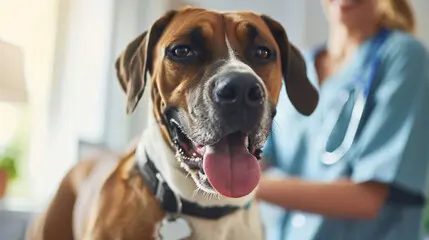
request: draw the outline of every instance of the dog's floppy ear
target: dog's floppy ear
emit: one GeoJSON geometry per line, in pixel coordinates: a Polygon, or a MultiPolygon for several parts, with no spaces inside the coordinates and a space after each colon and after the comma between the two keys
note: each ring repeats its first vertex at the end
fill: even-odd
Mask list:
{"type": "Polygon", "coordinates": [[[130,114],[134,111],[143,94],[147,79],[147,72],[152,73],[153,50],[165,29],[176,13],[176,11],[170,11],[154,23],[150,29],[139,36],[128,45],[125,50],[116,61],[115,65],[118,79],[122,88],[125,92],[127,96],[127,113],[130,114]]]}
{"type": "Polygon", "coordinates": [[[317,106],[319,98],[318,92],[307,78],[306,67],[303,57],[297,48],[290,43],[284,29],[280,23],[265,15],[261,15],[261,17],[269,28],[276,41],[280,51],[281,60],[283,76],[288,96],[291,102],[300,113],[304,115],[311,115],[317,106]]]}

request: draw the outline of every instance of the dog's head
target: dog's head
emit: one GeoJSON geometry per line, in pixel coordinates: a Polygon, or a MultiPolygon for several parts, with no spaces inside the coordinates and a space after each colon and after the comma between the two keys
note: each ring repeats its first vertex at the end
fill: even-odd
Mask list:
{"type": "Polygon", "coordinates": [[[269,132],[276,109],[283,77],[289,98],[294,106],[301,114],[308,115],[314,111],[318,101],[318,93],[308,80],[306,74],[305,64],[298,50],[290,43],[282,26],[274,20],[266,16],[248,12],[237,12],[223,13],[188,7],[179,10],[169,12],[154,23],[150,30],[141,35],[130,44],[116,62],[116,66],[121,86],[127,95],[128,113],[133,112],[143,93],[148,72],[152,78],[152,87],[151,91],[155,117],[160,123],[165,138],[178,153],[182,168],[191,175],[198,187],[208,192],[215,192],[228,197],[241,197],[252,192],[258,183],[260,174],[258,159],[269,132]]]}

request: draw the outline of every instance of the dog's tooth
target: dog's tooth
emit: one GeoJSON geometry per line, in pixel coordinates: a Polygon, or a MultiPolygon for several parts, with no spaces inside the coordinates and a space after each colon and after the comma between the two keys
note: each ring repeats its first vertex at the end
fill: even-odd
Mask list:
{"type": "Polygon", "coordinates": [[[245,140],[245,147],[247,148],[249,145],[249,137],[246,137],[245,140]]]}

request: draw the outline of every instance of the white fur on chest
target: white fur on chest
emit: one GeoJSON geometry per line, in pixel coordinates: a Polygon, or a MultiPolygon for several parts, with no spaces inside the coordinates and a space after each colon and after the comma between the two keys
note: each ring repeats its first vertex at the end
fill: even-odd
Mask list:
{"type": "MultiPolygon", "coordinates": [[[[217,196],[208,196],[201,191],[198,191],[196,186],[192,179],[186,176],[180,168],[174,154],[163,140],[161,133],[157,125],[148,128],[143,135],[141,143],[138,148],[137,157],[138,160],[145,160],[144,151],[151,157],[155,165],[171,189],[177,194],[188,201],[195,202],[202,206],[222,206],[229,205],[243,207],[253,199],[254,192],[245,197],[236,199],[217,196]]],[[[188,221],[192,230],[192,236],[188,239],[207,240],[258,240],[263,239],[263,232],[257,203],[253,203],[249,209],[243,209],[217,220],[210,220],[186,216],[182,216],[188,221]]]]}

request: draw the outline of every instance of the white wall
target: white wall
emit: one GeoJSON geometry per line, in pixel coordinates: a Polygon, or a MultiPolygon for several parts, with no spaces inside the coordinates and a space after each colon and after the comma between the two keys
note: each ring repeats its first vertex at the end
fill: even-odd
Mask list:
{"type": "Polygon", "coordinates": [[[428,29],[429,23],[429,1],[427,0],[412,0],[412,2],[414,6],[416,12],[418,25],[418,35],[421,39],[426,45],[428,48],[429,46],[429,27],[428,29]]]}
{"type": "MultiPolygon", "coordinates": [[[[30,146],[28,153],[29,164],[24,165],[28,168],[20,168],[20,180],[32,183],[39,182],[44,175],[48,170],[46,159],[46,153],[48,152],[49,146],[46,141],[48,128],[48,119],[47,113],[49,105],[49,92],[53,79],[52,73],[54,68],[54,62],[57,28],[57,24],[56,20],[58,12],[58,4],[57,0],[42,0],[38,1],[26,0],[0,0],[0,38],[6,41],[17,45],[22,48],[24,54],[25,70],[25,74],[28,92],[28,105],[29,115],[31,119],[30,126],[30,134],[29,138],[30,146]]],[[[40,188],[33,188],[37,185],[31,185],[33,191],[44,188],[43,184],[39,184],[40,188]]]]}
{"type": "MultiPolygon", "coordinates": [[[[107,81],[111,67],[108,62],[111,52],[113,17],[113,0],[60,0],[56,6],[58,14],[52,22],[56,22],[55,37],[55,44],[51,44],[55,49],[53,64],[52,81],[45,94],[49,99],[49,110],[40,111],[47,117],[47,126],[45,130],[45,138],[37,138],[37,146],[44,145],[46,150],[35,159],[30,159],[30,163],[34,177],[31,186],[35,193],[35,200],[43,201],[49,198],[66,172],[78,159],[78,141],[82,139],[92,142],[102,141],[105,123],[106,95],[107,81]]],[[[39,125],[33,127],[38,130],[39,125]]]]}

